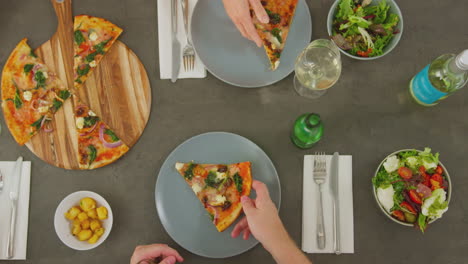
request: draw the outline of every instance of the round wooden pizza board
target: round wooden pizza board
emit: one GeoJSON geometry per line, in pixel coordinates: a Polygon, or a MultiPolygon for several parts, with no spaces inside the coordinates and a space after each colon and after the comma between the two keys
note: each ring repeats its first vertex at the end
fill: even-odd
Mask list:
{"type": "MultiPolygon", "coordinates": [[[[122,42],[116,41],[81,89],[75,93],[80,97],[81,101],[87,104],[121,139],[130,148],[135,144],[141,135],[148,121],[151,107],[151,90],[148,78],[144,67],[136,55],[122,42]]],[[[66,101],[61,109],[56,113],[52,122],[53,132],[47,133],[43,131],[33,137],[26,145],[34,154],[49,164],[66,169],[79,169],[77,153],[78,145],[74,114],[74,100],[71,98],[66,101]]],[[[51,0],[58,18],[58,29],[51,39],[37,48],[36,53],[50,69],[56,72],[60,79],[66,83],[69,88],[73,88],[73,21],[71,0],[51,0]]]]}

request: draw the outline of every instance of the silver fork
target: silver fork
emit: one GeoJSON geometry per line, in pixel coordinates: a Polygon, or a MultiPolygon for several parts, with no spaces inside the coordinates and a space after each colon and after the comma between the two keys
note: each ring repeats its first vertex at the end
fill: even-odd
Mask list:
{"type": "Polygon", "coordinates": [[[324,249],[326,240],[325,235],[324,223],[323,214],[322,189],[322,185],[325,183],[327,175],[326,166],[326,158],[325,153],[321,152],[316,152],[314,158],[314,166],[313,173],[314,173],[313,177],[315,182],[319,188],[319,202],[317,218],[317,241],[319,249],[324,249]]]}
{"type": "Polygon", "coordinates": [[[187,42],[187,43],[183,50],[183,55],[184,69],[185,71],[189,71],[193,70],[195,62],[195,53],[193,47],[189,38],[189,31],[188,22],[189,12],[188,1],[190,0],[182,0],[181,2],[183,11],[184,25],[186,34],[187,42]]]}

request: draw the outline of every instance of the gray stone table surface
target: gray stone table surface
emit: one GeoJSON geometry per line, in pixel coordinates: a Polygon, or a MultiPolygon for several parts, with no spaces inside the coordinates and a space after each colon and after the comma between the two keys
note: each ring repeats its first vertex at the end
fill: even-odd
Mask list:
{"type": "MultiPolygon", "coordinates": [[[[155,0],[74,0],[74,14],[87,14],[107,18],[126,29],[120,39],[136,52],[145,66],[150,78],[153,94],[153,105],[148,125],[140,140],[125,157],[114,164],[94,171],[68,171],[50,166],[36,157],[25,147],[17,146],[7,129],[1,114],[0,160],[15,160],[19,154],[32,161],[32,176],[28,244],[27,263],[47,264],[60,263],[127,263],[136,245],[158,242],[168,244],[180,251],[188,263],[273,263],[273,259],[260,245],[241,255],[224,260],[206,259],[187,252],[170,239],[160,222],[155,209],[154,190],[157,173],[167,155],[184,140],[200,133],[211,131],[226,131],[236,133],[253,140],[271,157],[279,173],[282,186],[282,206],[280,214],[293,239],[300,245],[302,218],[302,156],[319,150],[353,155],[353,175],[355,255],[309,255],[315,264],[338,263],[465,263],[468,259],[468,183],[466,164],[468,153],[468,119],[463,115],[468,113],[467,88],[435,107],[425,108],[414,103],[408,95],[408,81],[432,59],[443,53],[455,53],[468,48],[468,35],[466,29],[466,14],[468,2],[459,0],[425,0],[397,1],[404,15],[405,29],[400,43],[392,53],[376,61],[362,62],[343,56],[343,70],[341,78],[327,94],[318,100],[309,100],[298,96],[292,88],[292,75],[274,85],[258,89],[242,89],[228,85],[210,75],[204,79],[179,80],[175,84],[159,78],[157,27],[157,8],[155,0]],[[390,152],[407,147],[421,148],[428,146],[441,153],[442,160],[451,173],[454,187],[450,210],[424,234],[395,224],[387,219],[377,207],[371,192],[371,178],[379,162],[390,152]],[[60,242],[54,231],[53,216],[58,203],[67,195],[78,190],[91,190],[103,195],[111,205],[114,213],[114,227],[106,242],[94,250],[81,252],[70,249],[60,242]],[[306,112],[320,112],[325,124],[325,133],[322,141],[311,150],[300,150],[291,143],[289,137],[295,117],[306,112]]],[[[0,63],[2,67],[11,51],[20,39],[28,36],[31,46],[37,47],[48,39],[56,30],[56,20],[53,8],[48,0],[0,0],[0,63]]],[[[313,18],[313,39],[326,37],[326,17],[333,0],[307,0],[313,18]]]]}

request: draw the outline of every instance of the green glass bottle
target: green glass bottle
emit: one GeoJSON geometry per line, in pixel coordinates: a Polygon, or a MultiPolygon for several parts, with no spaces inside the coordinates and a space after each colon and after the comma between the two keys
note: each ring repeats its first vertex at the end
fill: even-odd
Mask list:
{"type": "Polygon", "coordinates": [[[321,120],[320,115],[313,113],[305,114],[298,117],[295,122],[291,136],[293,143],[298,147],[304,149],[310,148],[316,143],[320,140],[323,134],[323,124],[321,120]]]}

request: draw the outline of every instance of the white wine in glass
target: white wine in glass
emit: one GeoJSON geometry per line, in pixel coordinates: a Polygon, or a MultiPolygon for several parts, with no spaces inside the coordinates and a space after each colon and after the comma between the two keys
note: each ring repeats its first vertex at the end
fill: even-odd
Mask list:
{"type": "Polygon", "coordinates": [[[339,78],[341,73],[341,62],[340,53],[338,48],[333,41],[324,39],[319,39],[310,43],[306,49],[301,52],[296,60],[295,68],[294,89],[302,96],[310,98],[317,98],[323,95],[327,89],[334,85],[339,78]]]}

